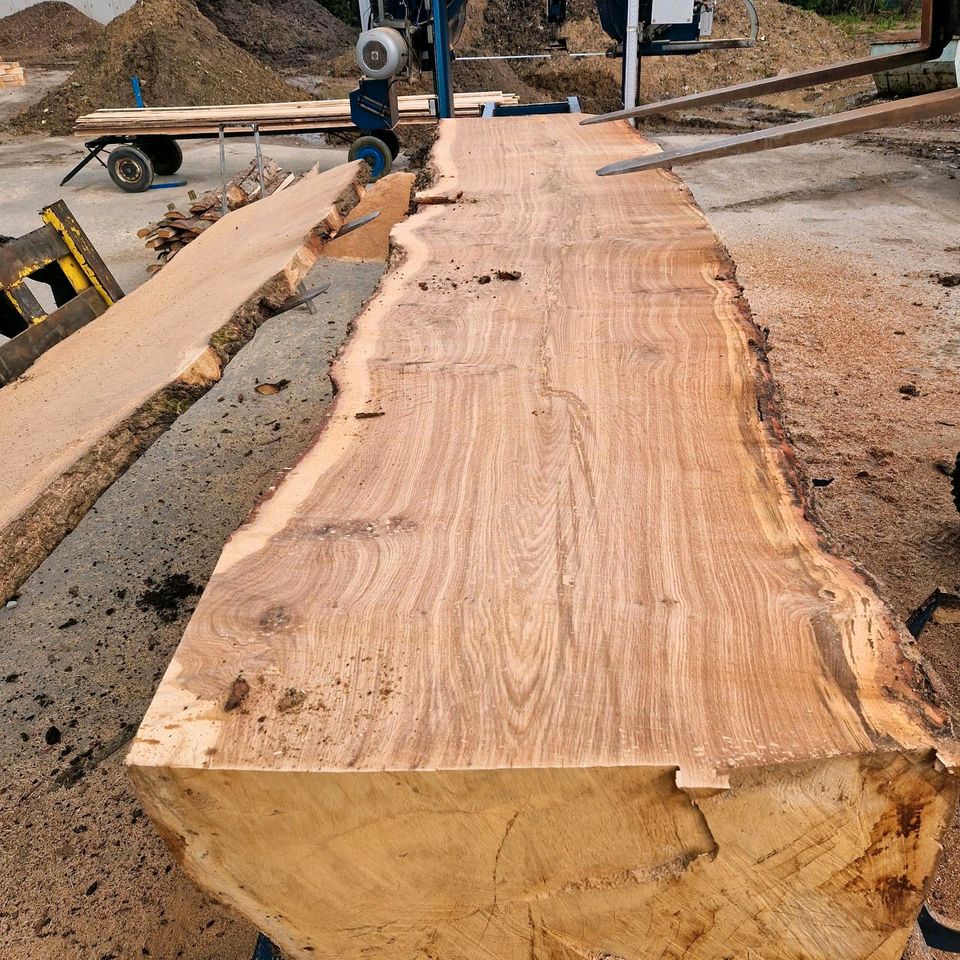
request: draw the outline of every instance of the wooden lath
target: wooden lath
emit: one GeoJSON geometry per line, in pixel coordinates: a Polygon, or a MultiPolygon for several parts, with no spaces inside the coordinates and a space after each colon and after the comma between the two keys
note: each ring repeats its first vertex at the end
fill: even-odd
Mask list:
{"type": "MultiPolygon", "coordinates": [[[[103,109],[78,118],[74,128],[74,135],[87,137],[103,134],[126,134],[138,136],[151,134],[186,135],[205,133],[217,134],[219,124],[227,122],[257,122],[262,132],[286,130],[296,127],[352,127],[349,99],[336,100],[193,107],[151,107],[140,109],[103,109]]],[[[485,103],[514,104],[519,101],[516,95],[498,90],[455,94],[455,110],[458,116],[477,116],[485,103]]],[[[434,95],[410,95],[397,98],[401,122],[426,122],[435,118],[434,95]]]]}

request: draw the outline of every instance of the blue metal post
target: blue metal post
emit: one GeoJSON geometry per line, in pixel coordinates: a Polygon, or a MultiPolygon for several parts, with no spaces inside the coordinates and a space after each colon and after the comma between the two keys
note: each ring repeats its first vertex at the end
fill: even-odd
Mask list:
{"type": "Polygon", "coordinates": [[[143,99],[139,77],[135,75],[130,78],[136,105],[139,108],[144,108],[145,104],[143,99]]]}
{"type": "Polygon", "coordinates": [[[264,934],[260,933],[257,940],[252,960],[281,960],[279,952],[271,942],[264,934]]]}
{"type": "Polygon", "coordinates": [[[438,104],[438,117],[443,118],[450,118],[454,116],[449,35],[446,0],[431,0],[432,4],[435,74],[435,81],[438,104]]]}

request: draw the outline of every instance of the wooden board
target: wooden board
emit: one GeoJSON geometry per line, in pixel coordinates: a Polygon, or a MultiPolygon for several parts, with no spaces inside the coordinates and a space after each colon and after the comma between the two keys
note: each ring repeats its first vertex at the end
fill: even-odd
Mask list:
{"type": "Polygon", "coordinates": [[[352,213],[351,219],[357,219],[374,212],[379,214],[376,219],[363,227],[331,242],[324,252],[325,256],[348,260],[372,260],[387,261],[389,254],[389,241],[392,228],[408,214],[416,175],[408,172],[396,172],[382,178],[370,186],[363,199],[352,213]]]}
{"type": "Polygon", "coordinates": [[[222,365],[296,287],[348,210],[359,200],[367,167],[356,163],[309,175],[285,191],[242,208],[210,227],[159,274],[43,355],[22,378],[0,388],[0,448],[8,452],[0,461],[0,601],[8,599],[109,485],[189,402],[219,379],[222,365]]]}
{"type": "Polygon", "coordinates": [[[938,853],[938,839],[957,795],[948,717],[912,689],[923,672],[883,604],[855,568],[829,554],[804,515],[761,346],[723,250],[683,184],[666,172],[603,181],[593,172],[605,161],[654,149],[624,124],[581,128],[573,116],[442,122],[434,156],[437,193],[459,201],[423,207],[393,231],[398,254],[333,371],[340,393],[317,441],[227,545],[130,752],[130,769],[147,809],[192,877],[267,932],[293,960],[381,957],[456,960],[899,960],[938,853]]]}
{"type": "MultiPolygon", "coordinates": [[[[178,136],[201,133],[217,134],[220,122],[258,122],[262,132],[320,127],[352,127],[349,99],[336,100],[193,107],[104,108],[78,118],[74,128],[74,135],[86,137],[108,134],[146,135],[163,134],[178,136]]],[[[454,111],[459,116],[477,116],[485,103],[512,104],[519,103],[516,95],[499,91],[458,92],[454,96],[454,111]]],[[[424,121],[435,117],[435,95],[408,95],[397,98],[401,122],[424,121]]]]}

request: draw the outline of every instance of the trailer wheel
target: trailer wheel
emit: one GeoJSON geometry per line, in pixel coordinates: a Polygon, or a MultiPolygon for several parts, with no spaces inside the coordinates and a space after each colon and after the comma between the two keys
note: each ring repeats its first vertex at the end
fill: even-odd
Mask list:
{"type": "Polygon", "coordinates": [[[113,182],[124,191],[133,193],[146,191],[152,183],[154,178],[154,168],[149,158],[145,152],[135,146],[125,145],[117,148],[110,153],[107,163],[108,172],[113,182]]]}
{"type": "Polygon", "coordinates": [[[390,151],[393,160],[396,160],[401,150],[401,144],[398,136],[394,130],[386,129],[377,131],[376,136],[386,144],[390,151]]]}
{"type": "Polygon", "coordinates": [[[155,173],[162,176],[176,173],[182,165],[183,157],[181,149],[176,140],[171,137],[160,135],[137,138],[134,144],[147,155],[152,163],[155,173]]]}
{"type": "Polygon", "coordinates": [[[380,137],[370,136],[362,136],[351,145],[348,156],[351,161],[359,159],[364,160],[371,166],[371,179],[376,181],[390,172],[393,158],[389,147],[380,137]]]}

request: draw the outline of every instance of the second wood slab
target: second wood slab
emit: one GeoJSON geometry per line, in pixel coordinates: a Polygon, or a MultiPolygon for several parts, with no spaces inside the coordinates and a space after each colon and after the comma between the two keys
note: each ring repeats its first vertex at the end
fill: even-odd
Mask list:
{"type": "Polygon", "coordinates": [[[145,805],[194,879],[264,929],[292,959],[360,960],[369,956],[453,960],[898,960],[936,864],[940,835],[957,794],[948,716],[912,688],[923,674],[887,610],[857,570],[828,553],[805,513],[760,345],[723,250],[686,188],[669,173],[600,180],[595,168],[644,147],[627,125],[580,128],[576,116],[444,122],[434,151],[435,193],[459,202],[425,207],[394,230],[398,256],[333,371],[340,394],[315,444],[227,546],[134,744],[129,764],[145,805]]]}
{"type": "Polygon", "coordinates": [[[104,490],[198,397],[219,379],[223,365],[294,290],[362,194],[367,168],[359,162],[308,175],[285,191],[239,209],[213,225],[156,276],[113,305],[105,313],[46,352],[20,378],[0,388],[0,601],[4,603],[80,520],[104,490]]]}

